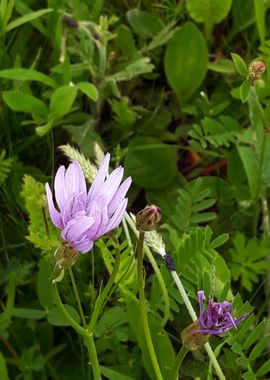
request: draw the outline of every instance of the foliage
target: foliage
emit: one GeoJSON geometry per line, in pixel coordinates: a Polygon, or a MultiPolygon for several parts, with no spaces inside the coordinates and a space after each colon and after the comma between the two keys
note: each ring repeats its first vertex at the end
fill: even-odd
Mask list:
{"type": "MultiPolygon", "coordinates": [[[[52,185],[54,174],[59,166],[73,160],[79,161],[89,183],[93,182],[105,152],[111,152],[111,170],[120,164],[124,166],[126,176],[132,176],[133,184],[128,194],[130,211],[136,213],[149,202],[161,207],[162,219],[159,231],[194,308],[198,313],[197,292],[203,289],[208,297],[233,303],[235,316],[250,312],[250,317],[222,337],[211,337],[210,342],[227,379],[265,379],[270,370],[270,362],[267,356],[269,345],[269,239],[270,137],[269,133],[270,65],[269,32],[267,25],[270,2],[261,0],[209,0],[122,2],[59,0],[41,4],[36,1],[6,0],[0,4],[0,142],[0,284],[1,288],[0,335],[0,380],[14,379],[63,380],[92,378],[84,337],[75,334],[56,301],[51,280],[57,271],[54,254],[61,242],[60,231],[50,221],[44,187],[45,181],[52,185]],[[265,63],[266,71],[254,79],[250,72],[250,64],[258,61],[265,63]]],[[[93,331],[102,377],[111,380],[156,379],[143,324],[138,292],[136,245],[137,237],[127,218],[118,231],[97,241],[92,251],[85,255],[79,255],[71,271],[67,267],[58,288],[65,309],[81,327],[90,322],[99,305],[100,309],[93,331]],[[120,262],[116,275],[110,283],[120,249],[120,262]],[[82,311],[72,285],[72,272],[76,283],[82,311]]],[[[149,249],[144,249],[144,288],[150,333],[163,378],[170,380],[177,353],[181,346],[180,333],[191,321],[183,300],[164,262],[149,249]]],[[[210,379],[216,376],[203,349],[186,356],[180,369],[186,379],[210,379]]]]}

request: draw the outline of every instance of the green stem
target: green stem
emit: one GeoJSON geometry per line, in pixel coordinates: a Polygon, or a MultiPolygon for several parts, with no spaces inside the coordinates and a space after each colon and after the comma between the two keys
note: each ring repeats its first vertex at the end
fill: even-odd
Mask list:
{"type": "Polygon", "coordinates": [[[208,341],[204,346],[207,352],[212,364],[215,369],[217,375],[220,380],[226,380],[226,378],[218,362],[214,352],[213,351],[208,341]]]}
{"type": "Polygon", "coordinates": [[[94,329],[101,311],[105,305],[106,301],[106,299],[108,296],[111,290],[118,272],[120,264],[120,253],[118,241],[116,243],[115,253],[116,252],[115,262],[112,273],[111,274],[109,280],[101,294],[98,298],[96,303],[94,309],[89,325],[88,330],[92,333],[94,329]]]}
{"type": "Polygon", "coordinates": [[[173,375],[172,379],[174,380],[178,380],[178,376],[182,362],[186,356],[189,351],[185,346],[182,346],[178,353],[176,357],[175,364],[173,368],[173,375]]]}
{"type": "Polygon", "coordinates": [[[87,348],[93,372],[94,378],[96,380],[102,380],[97,354],[94,341],[93,334],[89,334],[85,337],[85,341],[87,348]]]}
{"type": "Polygon", "coordinates": [[[77,323],[70,315],[67,311],[62,302],[59,295],[58,291],[57,284],[52,285],[52,290],[56,306],[57,306],[66,320],[74,329],[77,333],[83,337],[89,354],[90,361],[92,368],[94,376],[94,380],[102,380],[100,372],[99,364],[93,337],[93,334],[89,332],[89,330],[84,328],[77,323]]]}
{"type": "MultiPolygon", "coordinates": [[[[162,275],[157,264],[151,251],[146,245],[144,248],[147,256],[154,270],[163,296],[164,306],[164,314],[162,322],[162,324],[164,327],[169,318],[170,312],[170,303],[167,288],[162,275]]],[[[138,238],[139,234],[139,233],[132,219],[126,211],[125,215],[125,219],[129,225],[136,237],[138,238]]]]}
{"type": "Polygon", "coordinates": [[[144,291],[145,283],[144,279],[143,256],[143,250],[144,232],[140,232],[136,251],[137,261],[137,271],[139,290],[140,313],[142,321],[144,333],[148,350],[157,379],[159,380],[163,380],[162,374],[158,363],[153,344],[150,332],[147,316],[146,303],[144,291]]]}
{"type": "Polygon", "coordinates": [[[73,273],[71,266],[69,269],[69,272],[72,284],[74,291],[74,292],[78,306],[82,322],[83,322],[83,326],[86,327],[86,323],[84,313],[83,311],[81,302],[78,290],[75,279],[73,273]]]}

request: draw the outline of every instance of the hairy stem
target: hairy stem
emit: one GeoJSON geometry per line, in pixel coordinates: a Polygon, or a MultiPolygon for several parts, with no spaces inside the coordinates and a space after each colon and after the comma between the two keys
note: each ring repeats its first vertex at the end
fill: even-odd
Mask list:
{"type": "Polygon", "coordinates": [[[179,376],[179,372],[183,361],[189,351],[184,345],[183,345],[179,351],[176,357],[175,364],[173,368],[173,374],[172,379],[174,380],[178,380],[179,376]]]}

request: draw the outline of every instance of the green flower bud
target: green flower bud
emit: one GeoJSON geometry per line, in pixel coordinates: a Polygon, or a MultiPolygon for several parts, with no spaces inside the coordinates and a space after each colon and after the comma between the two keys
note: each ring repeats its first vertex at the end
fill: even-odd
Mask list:
{"type": "Polygon", "coordinates": [[[136,225],[138,230],[146,232],[147,231],[151,231],[155,230],[157,226],[161,219],[161,211],[159,207],[155,205],[148,205],[136,215],[136,225]]]}

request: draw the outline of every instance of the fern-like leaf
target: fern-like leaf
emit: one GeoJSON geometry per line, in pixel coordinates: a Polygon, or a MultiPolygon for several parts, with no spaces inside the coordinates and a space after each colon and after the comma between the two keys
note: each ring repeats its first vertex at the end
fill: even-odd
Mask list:
{"type": "Polygon", "coordinates": [[[199,141],[204,149],[209,145],[211,145],[216,148],[222,146],[229,147],[231,143],[235,143],[238,135],[241,128],[238,122],[234,119],[228,116],[221,116],[217,119],[213,119],[206,117],[202,120],[201,125],[195,124],[189,134],[193,139],[199,141]]]}
{"type": "Polygon", "coordinates": [[[0,186],[4,183],[11,169],[14,160],[11,158],[5,158],[6,152],[4,151],[2,151],[0,155],[0,186]]]}
{"type": "Polygon", "coordinates": [[[200,223],[204,223],[215,219],[216,215],[214,212],[205,212],[205,210],[211,208],[215,202],[214,198],[209,197],[210,192],[210,188],[202,189],[202,182],[201,177],[188,184],[186,189],[180,189],[176,207],[176,214],[172,216],[171,220],[173,225],[178,231],[185,232],[189,232],[191,228],[199,224],[200,223]]]}

